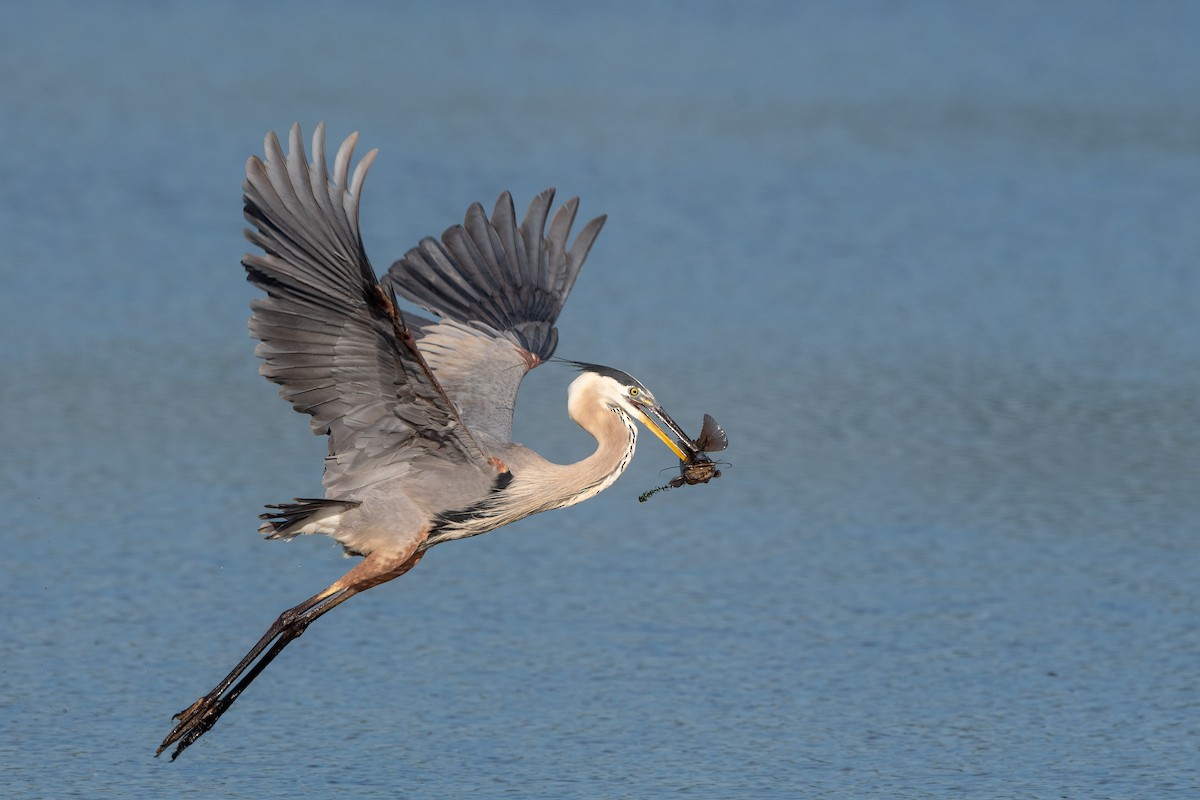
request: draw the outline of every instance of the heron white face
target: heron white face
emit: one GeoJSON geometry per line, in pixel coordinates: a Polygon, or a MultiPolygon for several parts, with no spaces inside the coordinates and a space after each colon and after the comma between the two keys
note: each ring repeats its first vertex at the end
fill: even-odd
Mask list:
{"type": "Polygon", "coordinates": [[[571,395],[590,389],[596,393],[601,402],[619,410],[642,424],[658,438],[681,460],[689,459],[679,443],[689,441],[678,426],[657,402],[650,390],[630,375],[611,368],[586,365],[584,374],[571,385],[571,395]],[[673,433],[680,438],[680,442],[671,437],[673,433]]]}

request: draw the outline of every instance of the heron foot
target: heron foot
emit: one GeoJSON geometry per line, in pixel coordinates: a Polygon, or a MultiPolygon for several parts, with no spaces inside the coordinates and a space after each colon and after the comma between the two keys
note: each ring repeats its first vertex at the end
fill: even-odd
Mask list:
{"type": "Polygon", "coordinates": [[[232,702],[232,697],[219,697],[216,693],[203,696],[190,706],[172,717],[178,722],[155,752],[156,758],[173,744],[177,745],[171,756],[172,762],[188,747],[214,726],[220,717],[228,708],[232,702]]]}

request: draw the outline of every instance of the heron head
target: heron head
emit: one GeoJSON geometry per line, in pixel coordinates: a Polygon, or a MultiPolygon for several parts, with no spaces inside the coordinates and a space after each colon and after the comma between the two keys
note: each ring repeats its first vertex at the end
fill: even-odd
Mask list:
{"type": "Polygon", "coordinates": [[[587,402],[598,402],[641,423],[654,434],[681,460],[689,460],[683,448],[690,440],[657,402],[652,392],[634,377],[622,371],[607,367],[579,362],[573,362],[583,373],[570,385],[568,406],[572,416],[578,419],[577,413],[582,411],[580,404],[587,402]]]}

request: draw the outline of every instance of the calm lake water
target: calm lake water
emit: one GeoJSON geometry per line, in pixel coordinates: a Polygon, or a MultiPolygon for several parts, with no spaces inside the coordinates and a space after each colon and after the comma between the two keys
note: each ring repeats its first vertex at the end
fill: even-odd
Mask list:
{"type": "MultiPolygon", "coordinates": [[[[1200,7],[1183,3],[886,3],[626,4],[580,12],[553,4],[359,4],[8,4],[0,13],[0,359],[3,626],[0,630],[0,795],[18,797],[1131,798],[1200,796],[1200,56],[1200,7]],[[367,184],[362,224],[377,269],[508,188],[521,204],[550,184],[609,219],[562,319],[559,355],[617,365],[639,376],[689,429],[711,412],[731,435],[724,478],[637,502],[638,493],[665,481],[672,457],[649,438],[626,477],[594,501],[432,552],[413,574],[343,605],[289,649],[213,731],[174,763],[151,757],[175,713],[213,685],[281,611],[330,583],[351,565],[326,538],[264,544],[254,532],[260,505],[318,492],[323,444],[259,376],[247,334],[240,190],[244,163],[268,130],[324,120],[334,141],[358,129],[361,148],[382,151],[367,184]]],[[[535,371],[519,399],[517,438],[558,460],[577,460],[591,444],[565,416],[566,368],[535,371]]]]}

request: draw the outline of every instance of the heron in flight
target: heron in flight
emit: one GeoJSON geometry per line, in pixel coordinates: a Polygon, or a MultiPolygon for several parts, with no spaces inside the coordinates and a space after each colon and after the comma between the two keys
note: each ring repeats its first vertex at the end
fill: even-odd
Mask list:
{"type": "Polygon", "coordinates": [[[489,219],[479,203],[468,208],[463,224],[448,228],[440,240],[425,238],[378,279],[364,251],[358,224],[362,182],[377,152],[372,150],[350,171],[356,135],[348,137],[336,152],[331,179],[325,160],[325,128],[319,124],[312,139],[312,163],[307,160],[298,125],[291,128],[287,155],[273,132],[265,137],[265,159],[249,158],[243,193],[248,239],[263,252],[244,256],[248,280],[267,294],[253,302],[249,328],[263,362],[260,369],[295,410],[310,415],[313,433],[329,437],[323,477],[325,497],[269,506],[259,530],[270,539],[290,539],[301,534],[328,534],[361,561],[326,589],[283,613],[219,685],[180,713],[155,755],[175,745],[172,760],[210,729],[262,670],[315,620],[354,595],[409,572],[433,545],[489,532],[533,514],[578,503],[609,487],[632,461],[640,422],[685,463],[697,449],[639,381],[617,369],[572,361],[582,372],[568,388],[568,415],[598,441],[594,453],[575,463],[562,466],[511,440],[513,408],[522,376],[552,356],[558,343],[555,322],[606,217],[593,219],[568,243],[579,200],[570,199],[549,219],[554,189],[541,192],[518,224],[510,194],[502,193],[489,219]],[[437,321],[399,312],[397,294],[437,316],[437,321]]]}

